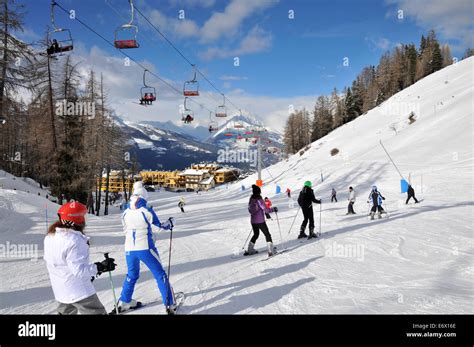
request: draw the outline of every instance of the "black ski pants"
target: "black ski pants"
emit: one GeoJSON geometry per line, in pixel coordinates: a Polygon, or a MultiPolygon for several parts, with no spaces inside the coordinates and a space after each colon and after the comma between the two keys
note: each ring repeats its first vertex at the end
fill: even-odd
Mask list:
{"type": "Polygon", "coordinates": [[[354,202],[352,201],[350,201],[348,205],[348,213],[351,214],[355,214],[355,212],[353,208],[354,202]]]}
{"type": "Polygon", "coordinates": [[[259,236],[260,230],[263,233],[266,239],[266,242],[272,242],[272,238],[267,225],[264,221],[264,223],[254,224],[252,224],[252,229],[254,234],[250,242],[254,244],[257,240],[259,236]]]}
{"type": "Polygon", "coordinates": [[[376,213],[374,212],[378,212],[377,211],[381,213],[381,212],[385,212],[381,205],[373,205],[371,209],[371,212],[376,213]]]}
{"type": "Polygon", "coordinates": [[[314,231],[315,226],[314,223],[314,218],[313,209],[311,205],[310,207],[302,208],[304,219],[301,225],[300,232],[300,233],[304,233],[305,230],[308,223],[309,221],[309,229],[310,231],[314,231]]]}
{"type": "Polygon", "coordinates": [[[408,194],[407,201],[406,199],[406,203],[407,205],[410,200],[412,197],[415,201],[415,203],[418,203],[418,200],[416,199],[415,194],[408,194]]]}

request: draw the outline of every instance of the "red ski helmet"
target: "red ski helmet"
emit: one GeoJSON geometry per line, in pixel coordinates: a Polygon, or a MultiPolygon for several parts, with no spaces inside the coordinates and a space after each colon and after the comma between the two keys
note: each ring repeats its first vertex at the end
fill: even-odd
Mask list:
{"type": "Polygon", "coordinates": [[[58,215],[62,223],[66,225],[70,224],[81,225],[85,225],[85,216],[87,213],[87,207],[80,203],[75,201],[64,204],[58,211],[58,215]]]}

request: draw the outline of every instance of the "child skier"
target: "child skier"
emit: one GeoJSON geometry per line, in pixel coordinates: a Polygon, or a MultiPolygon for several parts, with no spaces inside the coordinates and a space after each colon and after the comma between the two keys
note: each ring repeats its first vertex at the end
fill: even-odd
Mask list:
{"type": "Polygon", "coordinates": [[[367,203],[371,203],[372,206],[370,214],[371,220],[375,219],[374,218],[375,213],[378,212],[378,217],[380,220],[382,213],[386,213],[384,209],[382,207],[382,201],[386,199],[384,198],[378,190],[376,186],[374,186],[376,185],[372,186],[372,190],[369,196],[367,203]]]}
{"type": "Polygon", "coordinates": [[[314,232],[314,217],[312,203],[321,204],[321,200],[316,199],[314,195],[314,191],[312,189],[312,185],[311,181],[306,181],[302,190],[298,198],[298,203],[302,210],[304,217],[304,219],[301,225],[300,232],[298,239],[305,238],[311,239],[312,238],[316,238],[317,236],[314,232]],[[309,220],[309,235],[305,235],[305,230],[308,223],[309,220]]]}
{"type": "Polygon", "coordinates": [[[154,243],[152,231],[152,225],[167,230],[172,229],[172,217],[164,223],[161,223],[152,208],[147,206],[147,201],[142,197],[138,195],[132,195],[129,206],[122,215],[122,222],[126,236],[125,243],[126,260],[128,269],[127,276],[124,282],[120,298],[120,303],[119,308],[123,311],[135,308],[140,305],[136,300],[132,299],[134,288],[140,273],[140,262],[142,262],[149,268],[157,282],[162,298],[168,314],[174,314],[176,309],[172,289],[168,280],[167,275],[162,266],[159,255],[154,243]]]}
{"type": "MultiPolygon", "coordinates": [[[[272,205],[272,203],[268,197],[265,197],[264,201],[265,203],[266,209],[269,210],[271,209],[272,205]]],[[[265,215],[267,219],[272,219],[269,213],[265,212],[265,215]]]]}
{"type": "Polygon", "coordinates": [[[265,214],[272,212],[278,212],[277,207],[267,208],[264,201],[261,196],[261,189],[256,185],[252,185],[252,195],[249,200],[248,206],[248,210],[251,215],[251,221],[252,229],[254,234],[250,241],[248,249],[243,255],[251,255],[259,252],[254,249],[255,243],[259,236],[259,232],[262,231],[265,236],[267,244],[268,254],[270,256],[274,255],[275,250],[274,250],[272,238],[267,225],[265,221],[265,214]]]}
{"type": "Polygon", "coordinates": [[[98,297],[92,282],[95,277],[105,272],[113,271],[116,265],[113,258],[107,258],[101,262],[89,263],[89,242],[84,233],[85,223],[85,217],[88,208],[79,202],[69,202],[59,208],[58,212],[59,220],[49,227],[47,235],[44,240],[44,255],[54,295],[59,304],[57,311],[60,315],[83,314],[108,314],[98,297]]]}

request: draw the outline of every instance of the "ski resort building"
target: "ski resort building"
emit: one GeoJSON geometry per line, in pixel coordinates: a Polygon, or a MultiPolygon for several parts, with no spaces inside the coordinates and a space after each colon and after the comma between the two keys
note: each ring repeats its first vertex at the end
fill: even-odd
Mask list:
{"type": "MultiPolygon", "coordinates": [[[[137,175],[132,175],[126,172],[124,175],[122,171],[111,171],[109,177],[109,192],[119,192],[124,191],[124,187],[128,191],[132,190],[133,183],[137,181],[143,181],[144,184],[156,187],[160,187],[174,191],[185,190],[209,190],[220,184],[224,184],[238,179],[240,173],[238,169],[223,167],[217,164],[202,164],[194,164],[189,168],[183,171],[176,170],[174,171],[154,171],[148,170],[142,171],[137,175]]],[[[100,189],[105,192],[107,185],[107,176],[103,174],[100,189]]],[[[98,179],[96,184],[99,185],[98,179]]]]}
{"type": "Polygon", "coordinates": [[[215,185],[214,176],[210,174],[211,173],[207,170],[188,169],[180,174],[185,178],[185,186],[186,190],[206,190],[213,187],[215,185]]]}
{"type": "MultiPolygon", "coordinates": [[[[115,193],[122,192],[125,190],[130,191],[132,190],[133,184],[136,181],[141,180],[141,175],[133,175],[128,172],[119,171],[117,170],[112,170],[109,174],[108,190],[115,193]]],[[[102,183],[97,180],[97,184],[103,192],[107,190],[107,175],[104,173],[102,176],[102,183]]]]}
{"type": "Polygon", "coordinates": [[[180,171],[176,170],[177,171],[141,171],[140,175],[143,182],[148,185],[158,186],[166,188],[168,187],[173,188],[184,188],[185,184],[185,180],[182,176],[180,171]]]}

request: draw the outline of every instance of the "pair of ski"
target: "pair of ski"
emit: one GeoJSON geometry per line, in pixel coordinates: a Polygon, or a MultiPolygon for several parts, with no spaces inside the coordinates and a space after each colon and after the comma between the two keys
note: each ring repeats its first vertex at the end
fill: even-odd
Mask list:
{"type": "MultiPolygon", "coordinates": [[[[275,250],[271,256],[267,256],[266,258],[258,260],[261,262],[266,261],[278,255],[286,252],[290,250],[286,248],[285,249],[277,250],[275,250]]],[[[263,254],[258,252],[251,254],[244,253],[243,256],[249,257],[252,256],[260,254],[263,254]]],[[[234,255],[233,254],[232,259],[241,258],[242,256],[242,254],[238,255],[234,255]]]]}
{"type": "MultiPolygon", "coordinates": [[[[147,303],[143,303],[139,301],[138,301],[136,306],[132,308],[126,310],[122,310],[121,307],[118,307],[118,314],[125,314],[142,309],[143,308],[156,302],[157,301],[147,303]]],[[[176,308],[174,312],[174,313],[167,312],[169,313],[167,314],[177,314],[179,310],[184,302],[186,297],[184,293],[183,292],[179,292],[175,294],[175,298],[176,308]]],[[[117,315],[117,312],[115,308],[110,312],[107,314],[111,315],[117,315]]]]}
{"type": "Polygon", "coordinates": [[[321,238],[321,233],[317,232],[315,237],[307,238],[309,237],[300,238],[298,239],[300,243],[303,243],[309,241],[315,241],[321,238]]]}

